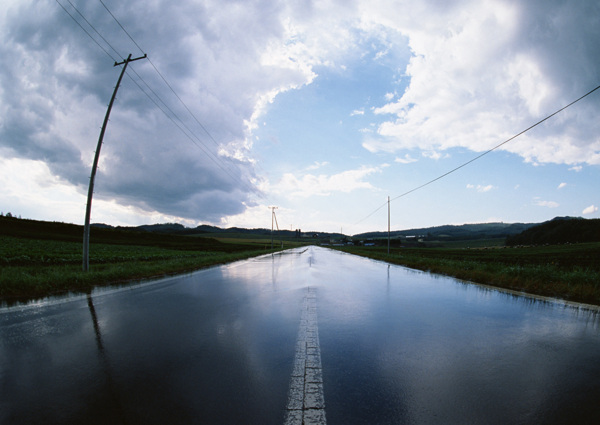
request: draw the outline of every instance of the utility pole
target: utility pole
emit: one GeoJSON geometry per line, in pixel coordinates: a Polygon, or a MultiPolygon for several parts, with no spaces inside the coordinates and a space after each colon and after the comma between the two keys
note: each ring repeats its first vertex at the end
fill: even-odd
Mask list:
{"type": "Polygon", "coordinates": [[[390,198],[388,195],[388,257],[390,253],[390,198]]]}
{"type": "Polygon", "coordinates": [[[271,249],[273,249],[273,233],[275,217],[275,209],[279,208],[275,206],[270,206],[272,207],[268,207],[272,210],[272,219],[271,238],[271,249]]]}
{"type": "Polygon", "coordinates": [[[83,241],[83,271],[86,272],[89,270],[89,248],[90,226],[91,208],[95,176],[99,159],[100,152],[103,139],[108,122],[111,110],[119,87],[128,64],[130,62],[146,58],[147,55],[133,59],[131,59],[132,54],[130,54],[124,61],[119,63],[115,62],[113,66],[124,65],[116,85],[107,110],[100,134],[96,150],[91,173],[87,200],[83,241]]]}

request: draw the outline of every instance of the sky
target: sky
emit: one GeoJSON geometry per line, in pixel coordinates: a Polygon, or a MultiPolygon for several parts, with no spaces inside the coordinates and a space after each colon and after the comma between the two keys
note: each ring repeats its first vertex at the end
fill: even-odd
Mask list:
{"type": "Polygon", "coordinates": [[[0,211],[25,218],[83,224],[92,163],[106,109],[119,76],[123,58],[148,56],[128,65],[108,122],[95,183],[91,222],[131,226],[175,221],[190,227],[207,224],[225,227],[271,228],[273,210],[280,228],[353,234],[387,229],[389,204],[392,231],[448,224],[499,222],[542,222],[557,216],[600,218],[600,89],[515,138],[508,140],[600,86],[600,2],[575,0],[380,1],[162,0],[3,0],[0,13],[0,211]]]}

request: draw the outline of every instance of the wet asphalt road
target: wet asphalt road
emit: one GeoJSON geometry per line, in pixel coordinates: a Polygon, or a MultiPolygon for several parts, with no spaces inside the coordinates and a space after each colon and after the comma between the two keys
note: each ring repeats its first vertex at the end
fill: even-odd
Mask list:
{"type": "Polygon", "coordinates": [[[0,309],[0,424],[269,424],[304,423],[356,424],[449,423],[595,423],[600,414],[600,319],[596,311],[539,301],[311,246],[146,284],[79,297],[44,301],[37,305],[0,309]]]}

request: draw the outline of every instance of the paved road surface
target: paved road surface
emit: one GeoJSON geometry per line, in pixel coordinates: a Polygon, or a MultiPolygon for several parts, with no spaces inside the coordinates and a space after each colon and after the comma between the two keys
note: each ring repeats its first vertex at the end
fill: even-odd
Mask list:
{"type": "Polygon", "coordinates": [[[50,300],[32,306],[0,309],[0,424],[256,424],[311,423],[347,424],[496,423],[595,423],[600,414],[600,322],[598,312],[529,299],[312,246],[244,261],[150,284],[67,299],[50,300]]]}

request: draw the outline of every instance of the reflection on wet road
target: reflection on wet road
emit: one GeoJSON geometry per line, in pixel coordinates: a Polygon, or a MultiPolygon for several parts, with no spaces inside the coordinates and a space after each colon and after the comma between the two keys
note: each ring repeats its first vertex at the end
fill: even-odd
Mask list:
{"type": "Polygon", "coordinates": [[[96,423],[192,424],[196,423],[261,424],[308,423],[347,424],[415,423],[594,423],[600,415],[600,319],[596,311],[506,294],[499,291],[311,246],[120,290],[99,291],[87,296],[48,300],[35,305],[0,308],[0,424],[65,424],[96,423]]]}

